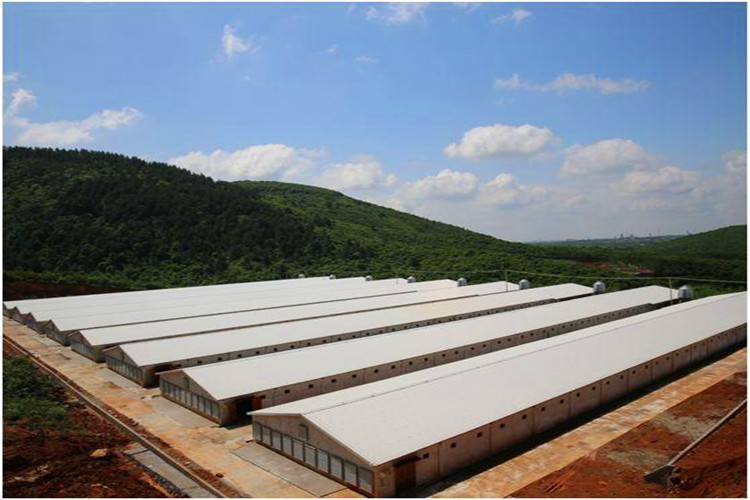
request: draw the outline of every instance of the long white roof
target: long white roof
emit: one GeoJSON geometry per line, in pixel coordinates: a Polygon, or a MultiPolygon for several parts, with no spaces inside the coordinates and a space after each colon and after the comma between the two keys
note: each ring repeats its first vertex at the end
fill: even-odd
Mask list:
{"type": "Polygon", "coordinates": [[[98,305],[82,308],[42,309],[34,308],[31,313],[35,321],[58,320],[66,318],[75,318],[110,315],[137,311],[141,313],[152,310],[165,310],[171,308],[182,308],[192,306],[203,306],[209,304],[230,304],[235,303],[252,305],[259,302],[266,305],[271,299],[298,300],[302,303],[309,301],[307,297],[315,297],[320,294],[333,294],[366,292],[366,295],[377,295],[379,290],[385,293],[399,293],[407,290],[418,291],[444,288],[457,285],[449,280],[409,284],[404,280],[384,280],[380,281],[359,281],[336,284],[332,281],[323,285],[302,288],[259,290],[253,290],[228,294],[210,294],[201,296],[175,297],[153,300],[143,303],[121,303],[98,305]]]}
{"type": "MultiPolygon", "coordinates": [[[[557,300],[574,294],[581,295],[592,291],[586,287],[562,285],[520,291],[509,294],[503,293],[380,310],[249,328],[128,344],[119,347],[139,366],[143,366],[175,362],[186,359],[289,343],[335,335],[344,335],[367,330],[374,330],[400,324],[417,323],[435,318],[455,316],[480,311],[546,300],[557,300]]],[[[651,296],[656,300],[669,300],[668,292],[652,290],[651,296]]],[[[639,297],[649,297],[648,293],[644,291],[639,297]]]]}
{"type": "Polygon", "coordinates": [[[119,325],[143,323],[173,319],[247,311],[268,309],[307,304],[315,304],[366,297],[407,293],[420,293],[419,290],[439,289],[458,286],[451,280],[438,280],[429,282],[405,284],[387,289],[378,288],[370,291],[366,288],[355,290],[327,291],[317,290],[303,294],[279,298],[231,301],[219,300],[207,300],[204,304],[183,306],[174,306],[153,310],[124,312],[111,314],[102,314],[56,319],[52,317],[51,321],[59,331],[68,331],[119,325]]]}
{"type": "MultiPolygon", "coordinates": [[[[316,277],[312,278],[264,281],[189,287],[134,291],[103,294],[96,294],[38,299],[29,299],[4,302],[4,306],[9,309],[17,308],[24,314],[35,307],[51,304],[73,306],[84,306],[91,304],[137,301],[147,298],[154,300],[169,296],[181,295],[185,296],[200,295],[210,293],[238,290],[242,291],[281,288],[292,288],[308,286],[317,286],[334,281],[326,277],[316,277]]],[[[338,282],[361,282],[366,280],[362,277],[355,277],[336,280],[338,282]]]]}
{"type": "Polygon", "coordinates": [[[147,323],[88,329],[83,329],[79,332],[91,346],[107,346],[152,339],[174,337],[191,334],[289,322],[315,318],[383,309],[391,309],[408,305],[453,300],[458,298],[499,293],[517,290],[518,285],[502,281],[490,283],[460,287],[451,287],[439,290],[374,297],[357,298],[352,300],[303,305],[284,308],[187,318],[147,323]]]}
{"type": "Polygon", "coordinates": [[[492,315],[339,342],[335,343],[206,365],[184,368],[183,372],[215,399],[220,400],[241,396],[408,359],[543,328],[643,304],[668,300],[669,289],[657,286],[595,296],[492,315]]]}
{"type": "Polygon", "coordinates": [[[368,384],[256,411],[254,415],[300,415],[371,464],[378,465],[513,414],[714,335],[747,323],[747,293],[735,294],[698,300],[520,346],[368,384]]]}
{"type": "Polygon", "coordinates": [[[394,286],[406,283],[406,280],[400,278],[367,282],[364,278],[349,278],[351,279],[331,280],[327,279],[314,281],[298,280],[286,282],[272,282],[264,286],[251,286],[255,283],[229,288],[199,287],[166,292],[156,296],[149,291],[139,292],[114,300],[108,298],[109,294],[94,296],[84,302],[67,303],[61,302],[43,302],[48,299],[39,299],[33,304],[23,306],[18,309],[23,313],[31,312],[37,320],[88,315],[102,313],[110,313],[153,308],[160,306],[198,304],[207,300],[224,297],[228,300],[235,300],[243,298],[283,296],[283,294],[295,294],[308,293],[318,290],[328,291],[376,286],[394,286]]]}

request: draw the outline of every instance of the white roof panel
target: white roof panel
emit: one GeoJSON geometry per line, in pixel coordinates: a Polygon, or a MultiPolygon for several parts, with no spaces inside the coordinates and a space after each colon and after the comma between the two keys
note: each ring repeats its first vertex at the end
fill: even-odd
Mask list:
{"type": "Polygon", "coordinates": [[[86,315],[153,308],[160,305],[167,306],[171,304],[178,305],[197,304],[210,299],[225,297],[228,301],[248,297],[282,296],[284,294],[293,294],[308,293],[318,290],[335,290],[377,286],[393,286],[406,283],[406,280],[400,278],[367,282],[363,277],[337,280],[319,280],[306,283],[284,284],[274,283],[264,286],[254,286],[246,285],[230,288],[199,287],[156,295],[146,293],[130,296],[117,300],[106,300],[107,294],[93,297],[84,303],[75,303],[71,304],[55,302],[34,304],[20,308],[21,313],[31,312],[38,320],[86,315]]]}
{"type": "Polygon", "coordinates": [[[526,409],[711,336],[746,323],[747,313],[747,293],[740,293],[690,302],[520,346],[369,384],[257,411],[256,415],[301,415],[373,465],[381,464],[526,409]]]}
{"type": "MultiPolygon", "coordinates": [[[[524,290],[510,294],[496,294],[380,310],[312,319],[300,321],[159,340],[133,343],[121,346],[122,350],[139,366],[144,366],[167,363],[198,357],[289,343],[328,336],[340,335],[404,324],[421,322],[435,318],[446,317],[540,301],[560,298],[562,293],[584,294],[592,291],[586,287],[553,287],[524,290]]],[[[669,290],[653,287],[637,293],[639,303],[669,300],[669,290]]]]}
{"type": "Polygon", "coordinates": [[[405,280],[395,279],[378,281],[344,282],[337,284],[332,282],[312,287],[246,291],[227,294],[211,294],[200,296],[161,298],[157,300],[152,299],[145,303],[117,303],[70,309],[40,310],[34,309],[32,313],[35,321],[58,321],[62,319],[110,315],[132,312],[142,312],[194,306],[203,306],[207,304],[238,303],[253,305],[256,301],[264,304],[273,299],[283,299],[287,301],[298,298],[301,303],[308,302],[307,297],[314,297],[318,294],[371,292],[366,295],[375,295],[377,291],[382,290],[386,293],[397,293],[405,289],[417,291],[446,288],[457,285],[449,280],[443,280],[409,284],[405,280]]]}
{"type": "Polygon", "coordinates": [[[405,306],[406,305],[451,300],[462,297],[493,294],[518,289],[516,284],[504,282],[496,282],[484,284],[460,287],[451,287],[434,291],[361,298],[344,301],[313,304],[284,308],[195,317],[146,323],[89,329],[83,329],[79,332],[91,346],[108,346],[151,339],[173,337],[198,333],[288,322],[306,319],[405,306]]]}
{"type": "Polygon", "coordinates": [[[170,296],[189,296],[238,291],[255,290],[299,288],[313,286],[320,286],[327,283],[342,282],[365,282],[365,277],[346,278],[337,280],[331,280],[327,277],[315,277],[311,278],[265,281],[189,287],[161,289],[86,295],[37,299],[30,299],[4,302],[4,306],[9,309],[18,308],[24,314],[35,308],[44,307],[58,307],[62,306],[77,307],[99,304],[112,303],[139,302],[144,300],[156,300],[170,296]]]}
{"type": "MultiPolygon", "coordinates": [[[[547,327],[643,304],[668,300],[669,289],[661,287],[644,288],[595,296],[492,315],[361,338],[323,345],[183,369],[182,371],[218,401],[354,371],[452,349],[459,347],[547,327]]],[[[512,295],[519,296],[523,293],[519,291],[512,295]]]]}
{"type": "Polygon", "coordinates": [[[58,331],[68,331],[119,325],[143,323],[173,319],[212,315],[217,315],[235,312],[280,308],[306,304],[315,304],[375,296],[408,293],[420,293],[418,289],[432,286],[436,283],[441,287],[455,287],[456,283],[450,280],[438,280],[434,282],[404,284],[386,289],[378,288],[371,291],[364,287],[359,290],[317,290],[297,295],[293,295],[283,298],[273,298],[262,300],[207,300],[205,304],[181,306],[174,306],[153,310],[127,312],[56,319],[51,319],[58,331]]]}

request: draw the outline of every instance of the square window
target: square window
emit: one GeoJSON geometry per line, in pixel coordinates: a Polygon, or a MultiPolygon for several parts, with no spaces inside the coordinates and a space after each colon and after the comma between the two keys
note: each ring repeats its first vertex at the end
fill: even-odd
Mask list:
{"type": "Polygon", "coordinates": [[[499,426],[499,428],[504,429],[505,427],[505,423],[501,423],[499,426]]]}
{"type": "Polygon", "coordinates": [[[430,454],[428,453],[426,453],[422,455],[422,459],[428,459],[430,456],[430,454]]]}
{"type": "Polygon", "coordinates": [[[457,444],[454,442],[455,443],[451,443],[450,447],[452,448],[456,448],[457,444]]]}
{"type": "Polygon", "coordinates": [[[478,432],[477,434],[477,438],[479,438],[483,437],[483,432],[478,432]]]}

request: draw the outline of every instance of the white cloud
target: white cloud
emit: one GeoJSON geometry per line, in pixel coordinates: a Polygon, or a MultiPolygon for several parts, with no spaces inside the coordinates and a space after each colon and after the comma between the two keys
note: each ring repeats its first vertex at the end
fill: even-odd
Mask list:
{"type": "Polygon", "coordinates": [[[648,168],[654,166],[656,162],[655,157],[647,152],[639,145],[631,140],[617,139],[601,140],[589,146],[576,145],[569,147],[566,151],[566,158],[560,171],[562,176],[584,175],[610,172],[623,170],[648,168]]]}
{"type": "Polygon", "coordinates": [[[429,4],[426,3],[388,3],[381,7],[370,7],[367,11],[366,16],[367,20],[390,25],[404,25],[420,19],[424,19],[424,12],[429,4]]]}
{"type": "Polygon", "coordinates": [[[377,58],[365,56],[358,56],[354,58],[354,61],[359,63],[366,64],[376,64],[380,61],[377,58]]]}
{"type": "Polygon", "coordinates": [[[566,73],[556,77],[553,81],[545,84],[533,84],[523,81],[518,74],[514,74],[510,77],[505,79],[499,78],[495,79],[494,88],[502,90],[519,90],[552,91],[562,94],[569,91],[594,91],[605,95],[623,93],[633,93],[645,91],[650,85],[649,80],[638,80],[631,78],[625,78],[617,80],[597,76],[593,74],[580,74],[566,73]]]}
{"type": "Polygon", "coordinates": [[[219,149],[209,154],[205,154],[201,152],[191,152],[185,155],[167,160],[170,164],[221,180],[292,180],[316,166],[316,160],[324,154],[321,150],[308,150],[295,148],[282,144],[268,144],[253,146],[232,152],[226,152],[219,149]]]}
{"type": "Polygon", "coordinates": [[[625,177],[622,182],[616,185],[621,186],[624,191],[631,193],[666,192],[673,193],[684,193],[695,189],[701,181],[701,177],[699,173],[694,171],[685,170],[672,166],[667,166],[654,170],[645,170],[629,172],[625,177]]]}
{"type": "Polygon", "coordinates": [[[468,12],[472,12],[478,9],[482,6],[482,2],[454,2],[453,5],[457,8],[464,11],[468,12]]]}
{"type": "Polygon", "coordinates": [[[510,13],[491,19],[492,24],[501,24],[509,22],[515,23],[517,26],[523,22],[527,19],[533,16],[532,12],[522,9],[513,9],[510,13]]]}
{"type": "Polygon", "coordinates": [[[478,177],[474,173],[453,171],[449,169],[445,169],[432,176],[428,176],[413,182],[407,184],[401,195],[406,198],[413,200],[440,199],[463,199],[472,197],[476,192],[479,181],[478,177]]]}
{"type": "Polygon", "coordinates": [[[527,84],[522,81],[517,73],[514,73],[510,78],[504,79],[496,78],[493,86],[497,89],[508,90],[515,90],[525,88],[527,88],[527,84]]]}
{"type": "Polygon", "coordinates": [[[730,173],[746,173],[747,167],[747,155],[746,151],[734,150],[735,151],[730,151],[722,155],[722,159],[724,160],[726,171],[730,173]]]}
{"type": "Polygon", "coordinates": [[[557,139],[550,129],[536,127],[528,124],[516,127],[507,125],[496,124],[489,126],[477,127],[467,131],[459,142],[448,145],[444,150],[445,154],[450,157],[474,160],[480,160],[494,157],[532,155],[540,152],[557,141],[557,139]]]}
{"type": "Polygon", "coordinates": [[[77,121],[64,120],[41,123],[35,123],[25,117],[19,116],[20,111],[25,107],[36,103],[36,97],[31,91],[24,89],[18,89],[12,93],[11,101],[5,113],[5,118],[8,123],[20,130],[16,138],[17,143],[25,145],[69,146],[92,141],[97,130],[115,130],[133,124],[143,117],[142,113],[134,108],[126,107],[119,110],[104,110],[96,113],[83,120],[77,121]]]}
{"type": "Polygon", "coordinates": [[[31,145],[68,146],[88,142],[94,140],[94,132],[101,129],[113,130],[133,124],[142,118],[142,113],[133,108],[126,107],[119,110],[103,110],[81,121],[58,121],[43,123],[36,123],[28,122],[22,126],[23,130],[17,138],[19,143],[31,145]]]}
{"type": "Polygon", "coordinates": [[[397,180],[395,175],[391,174],[386,174],[383,170],[382,165],[370,156],[361,156],[353,162],[335,164],[323,171],[316,180],[316,184],[325,187],[336,190],[366,190],[392,186],[397,180]]]}
{"type": "Polygon", "coordinates": [[[244,53],[248,52],[253,53],[257,52],[260,48],[259,42],[253,38],[244,39],[237,35],[238,25],[234,24],[228,24],[224,26],[222,38],[222,49],[225,55],[228,59],[232,59],[235,54],[244,53]]]}
{"type": "Polygon", "coordinates": [[[338,50],[338,46],[339,45],[333,44],[328,47],[325,50],[326,53],[331,55],[336,53],[338,50]]]}
{"type": "Polygon", "coordinates": [[[11,101],[5,113],[7,119],[11,121],[12,124],[14,120],[24,121],[24,119],[16,117],[20,110],[25,107],[32,105],[36,103],[36,97],[30,90],[19,88],[12,93],[11,97],[11,101]]]}
{"type": "Polygon", "coordinates": [[[479,197],[479,202],[485,204],[506,208],[523,206],[532,203],[538,202],[547,197],[549,193],[549,189],[543,186],[524,185],[518,183],[516,178],[512,175],[507,173],[501,173],[495,177],[492,181],[486,183],[481,187],[479,197]]]}
{"type": "Polygon", "coordinates": [[[20,73],[16,72],[11,72],[9,73],[3,74],[3,82],[6,83],[15,83],[19,81],[21,76],[20,73]]]}

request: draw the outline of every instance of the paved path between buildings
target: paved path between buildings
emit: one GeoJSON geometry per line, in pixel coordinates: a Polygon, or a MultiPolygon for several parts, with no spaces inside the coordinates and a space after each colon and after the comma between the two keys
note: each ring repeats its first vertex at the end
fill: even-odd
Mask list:
{"type": "MultiPolygon", "coordinates": [[[[249,425],[230,428],[223,428],[183,407],[161,397],[157,388],[146,389],[108,369],[105,364],[96,363],[22,325],[7,318],[3,318],[3,333],[29,351],[37,358],[73,381],[80,387],[104,403],[132,420],[204,469],[222,478],[224,482],[245,496],[254,497],[313,497],[309,492],[237,456],[233,452],[252,441],[252,429],[249,425]]],[[[344,490],[334,495],[361,496],[350,490],[344,490]]]]}
{"type": "Polygon", "coordinates": [[[329,495],[346,488],[343,485],[316,472],[259,444],[253,442],[233,451],[234,454],[247,461],[284,479],[318,497],[329,495]]]}
{"type": "Polygon", "coordinates": [[[525,452],[519,454],[495,466],[471,476],[467,473],[458,476],[459,482],[455,484],[442,482],[422,490],[420,496],[451,497],[505,497],[586,455],[694,395],[733,374],[747,369],[747,349],[744,348],[652,391],[628,403],[525,452]]]}

